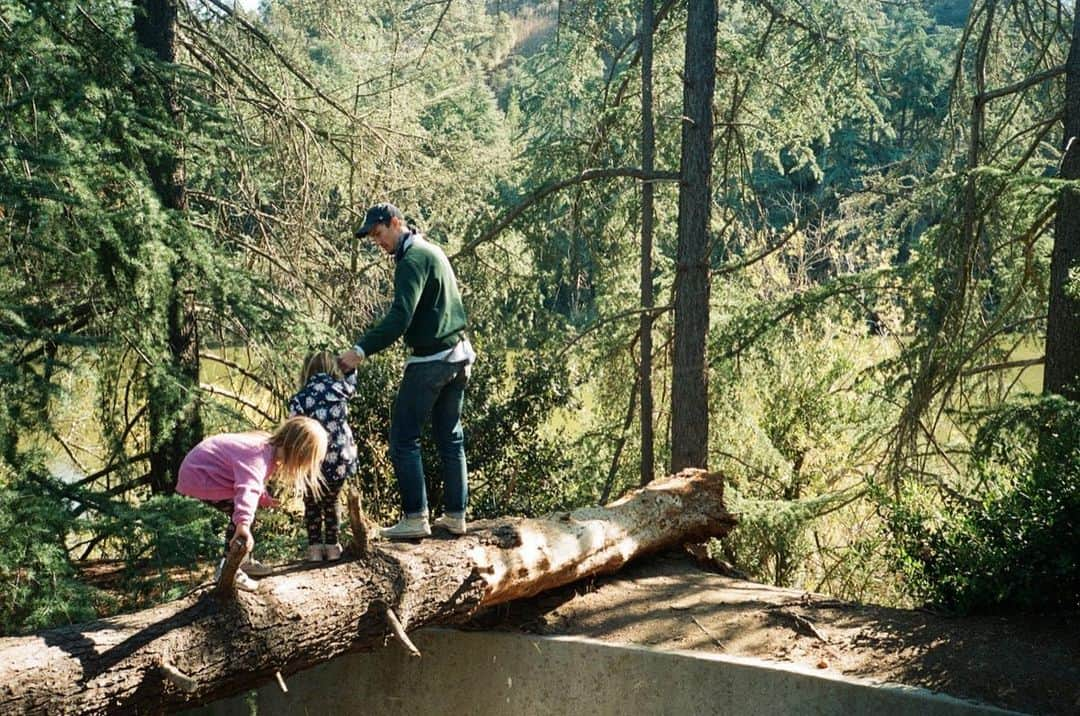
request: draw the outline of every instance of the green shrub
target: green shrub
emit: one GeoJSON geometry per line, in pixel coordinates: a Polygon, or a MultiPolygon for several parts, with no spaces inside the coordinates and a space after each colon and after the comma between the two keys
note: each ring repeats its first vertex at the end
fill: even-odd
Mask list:
{"type": "MultiPolygon", "coordinates": [[[[567,450],[555,437],[544,435],[543,428],[551,412],[571,400],[565,367],[552,367],[547,356],[525,352],[517,353],[485,353],[472,371],[462,418],[468,462],[471,516],[478,519],[510,514],[535,515],[573,505],[576,497],[567,450]]],[[[395,519],[399,511],[400,497],[387,454],[387,438],[392,405],[402,370],[396,362],[379,358],[365,365],[358,373],[357,397],[350,405],[350,422],[357,442],[359,471],[353,483],[359,486],[367,514],[379,522],[395,519]]],[[[442,501],[442,482],[438,479],[440,462],[427,425],[421,443],[430,507],[437,509],[442,501]]]]}
{"type": "Polygon", "coordinates": [[[972,472],[979,497],[970,501],[954,497],[938,512],[929,507],[916,489],[907,489],[888,503],[888,517],[898,540],[899,559],[915,596],[959,612],[1071,609],[1080,608],[1080,405],[1054,396],[1013,405],[991,416],[978,431],[973,448],[972,472]]]}
{"type": "Polygon", "coordinates": [[[145,571],[149,568],[161,571],[174,567],[187,567],[219,556],[222,549],[225,519],[222,513],[196,500],[178,495],[157,495],[136,504],[117,502],[108,503],[92,522],[91,532],[100,540],[109,542],[109,553],[118,555],[134,570],[145,571]]]}
{"type": "Polygon", "coordinates": [[[65,547],[65,539],[71,520],[69,511],[53,497],[45,495],[31,482],[21,477],[0,479],[0,573],[0,630],[5,634],[23,633],[59,624],[79,622],[94,618],[103,598],[100,592],[79,582],[65,547]]]}

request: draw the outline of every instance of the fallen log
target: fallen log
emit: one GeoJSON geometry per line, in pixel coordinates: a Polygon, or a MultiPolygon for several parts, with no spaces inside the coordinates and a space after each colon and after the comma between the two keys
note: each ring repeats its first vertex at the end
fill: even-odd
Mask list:
{"type": "Polygon", "coordinates": [[[535,594],[592,575],[612,572],[636,556],[725,534],[736,522],[723,505],[723,476],[699,471],[684,471],[633,492],[606,507],[581,509],[540,519],[506,519],[470,523],[470,533],[457,539],[445,532],[415,543],[374,543],[367,558],[324,565],[287,567],[262,580],[258,591],[220,600],[208,588],[158,607],[123,616],[49,630],[30,637],[0,639],[0,713],[159,713],[202,704],[299,671],[346,652],[375,649],[395,634],[430,624],[459,624],[486,607],[535,594]]]}

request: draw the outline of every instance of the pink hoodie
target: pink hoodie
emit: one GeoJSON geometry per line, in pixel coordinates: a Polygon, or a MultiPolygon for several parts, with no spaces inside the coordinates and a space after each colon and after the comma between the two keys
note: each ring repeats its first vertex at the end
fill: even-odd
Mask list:
{"type": "Polygon", "coordinates": [[[269,434],[260,432],[218,434],[206,438],[187,454],[180,467],[176,489],[178,493],[206,501],[232,500],[234,504],[232,520],[237,525],[252,523],[257,506],[269,507],[277,504],[266,491],[265,483],[274,471],[274,447],[268,443],[269,434]]]}

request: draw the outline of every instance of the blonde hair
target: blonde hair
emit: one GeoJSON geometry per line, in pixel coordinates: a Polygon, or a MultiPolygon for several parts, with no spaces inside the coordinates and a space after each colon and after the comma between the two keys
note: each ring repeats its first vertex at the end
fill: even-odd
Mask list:
{"type": "Polygon", "coordinates": [[[305,358],[300,376],[300,386],[302,389],[313,376],[319,373],[326,373],[336,378],[341,378],[341,373],[337,361],[336,355],[328,351],[317,351],[310,354],[305,358]]]}
{"type": "Polygon", "coordinates": [[[275,447],[275,459],[280,461],[273,475],[273,479],[293,496],[302,496],[306,490],[312,492],[317,498],[323,496],[324,486],[321,477],[321,465],[326,455],[328,440],[327,432],[317,420],[303,416],[295,416],[286,420],[270,435],[268,442],[275,447]]]}

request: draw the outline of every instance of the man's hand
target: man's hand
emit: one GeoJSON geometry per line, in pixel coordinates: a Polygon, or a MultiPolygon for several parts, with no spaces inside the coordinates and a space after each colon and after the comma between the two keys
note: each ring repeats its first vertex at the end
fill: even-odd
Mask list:
{"type": "Polygon", "coordinates": [[[237,524],[236,531],[229,548],[235,545],[244,547],[246,552],[250,553],[254,546],[254,539],[251,533],[249,524],[237,524]]]}
{"type": "Polygon", "coordinates": [[[342,372],[347,373],[355,369],[363,359],[363,355],[359,353],[353,348],[339,355],[337,359],[338,365],[342,372]]]}

